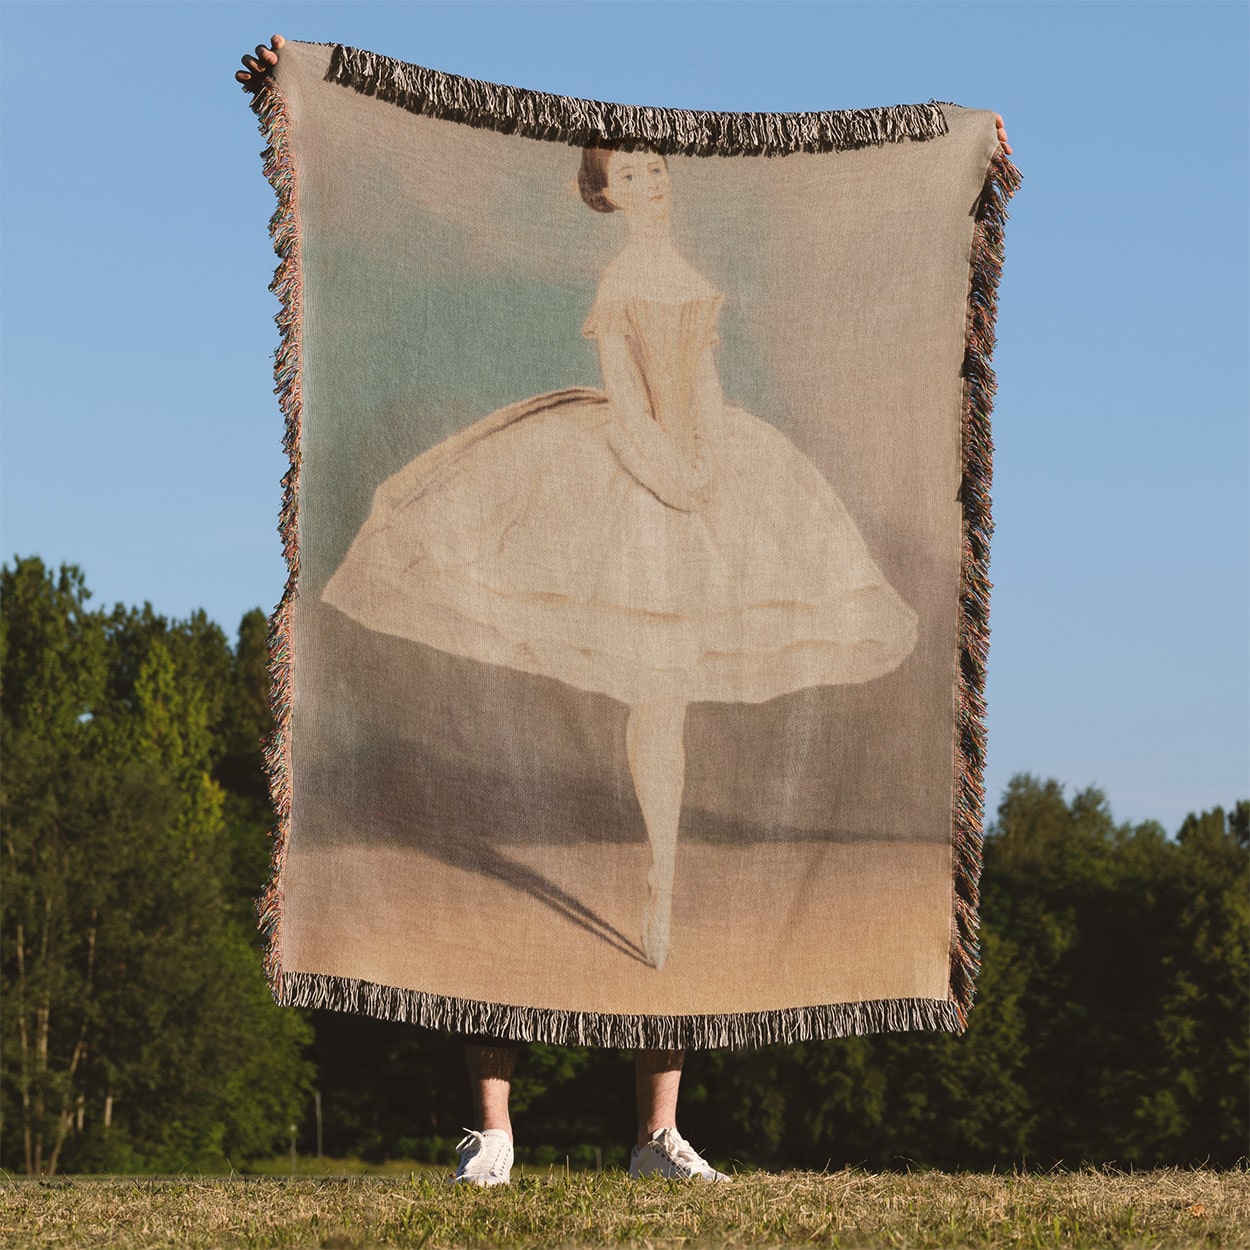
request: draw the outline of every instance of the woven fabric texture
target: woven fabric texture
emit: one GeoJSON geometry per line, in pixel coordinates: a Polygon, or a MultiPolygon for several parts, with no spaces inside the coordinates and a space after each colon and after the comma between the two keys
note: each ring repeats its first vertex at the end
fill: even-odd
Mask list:
{"type": "Polygon", "coordinates": [[[291,42],[254,104],[267,137],[282,335],[276,373],[291,458],[281,519],[291,575],[270,629],[276,731],[267,752],[278,823],[262,917],[276,998],[496,1037],[625,1046],[738,1046],[900,1029],[964,1030],[976,980],[988,608],[991,358],[1005,207],[1020,175],[998,148],[993,112],[939,103],[806,114],[714,114],[573,100],[455,77],[343,47],[291,42]]]}

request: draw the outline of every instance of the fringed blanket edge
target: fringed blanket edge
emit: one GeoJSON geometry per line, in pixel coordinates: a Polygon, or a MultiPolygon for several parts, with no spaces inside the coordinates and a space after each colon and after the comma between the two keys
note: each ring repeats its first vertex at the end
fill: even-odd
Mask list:
{"type": "Polygon", "coordinates": [[[582,1045],[628,1049],[753,1049],[763,1045],[923,1029],[959,1033],[957,1007],[949,1000],[912,998],[816,1005],[751,1012],[692,1015],[644,1015],[569,1011],[467,1000],[337,976],[293,971],[283,976],[283,1005],[331,1009],[440,1030],[562,1045],[582,1045]]]}
{"type": "Polygon", "coordinates": [[[256,906],[264,944],[263,968],[276,1001],[284,1002],[282,955],[283,878],[290,828],[291,800],[291,726],[294,659],[292,621],[300,561],[298,534],[298,490],[301,459],[302,270],[298,207],[298,184],[290,133],[290,121],[283,96],[275,84],[267,81],[250,101],[268,145],[262,153],[265,174],[278,200],[269,223],[271,241],[279,260],[269,289],[281,301],[275,320],[281,333],[274,366],[275,388],[284,422],[283,445],[289,465],[283,478],[278,527],[288,571],[281,597],[267,624],[269,698],[273,727],[264,744],[263,759],[275,821],[272,837],[269,878],[256,906]]]}
{"type": "Polygon", "coordinates": [[[580,146],[646,147],[669,155],[765,155],[846,150],[905,140],[928,140],[948,133],[946,118],[938,102],[873,108],[811,112],[724,112],[630,105],[569,97],[467,78],[340,45],[333,45],[327,79],[413,112],[504,132],[580,146]]]}
{"type": "Polygon", "coordinates": [[[996,382],[991,362],[996,339],[997,291],[1003,265],[1006,204],[1022,182],[1021,173],[1001,150],[991,159],[981,193],[973,209],[974,223],[965,332],[961,443],[962,554],[960,576],[952,834],[954,889],[949,987],[961,1034],[966,1029],[980,966],[979,885],[983,859],[984,772],[986,740],[985,684],[989,645],[990,589],[988,573],[993,526],[991,500],[993,449],[991,418],[996,382]]]}

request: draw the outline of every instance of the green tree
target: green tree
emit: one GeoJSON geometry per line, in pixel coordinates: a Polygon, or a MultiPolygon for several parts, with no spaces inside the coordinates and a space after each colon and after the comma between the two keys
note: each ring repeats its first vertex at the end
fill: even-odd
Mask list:
{"type": "Polygon", "coordinates": [[[231,861],[229,873],[236,914],[259,948],[260,938],[253,907],[263,890],[269,874],[273,818],[263,760],[262,746],[274,726],[269,704],[267,621],[258,608],[242,616],[228,675],[221,715],[215,734],[221,753],[214,766],[214,776],[222,787],[231,861]]]}
{"type": "Polygon", "coordinates": [[[1196,1162],[1230,1164],[1243,1152],[1246,1138],[1245,1054],[1247,913],[1245,905],[1246,847],[1225,825],[1223,813],[1188,819],[1180,837],[1172,841],[1156,823],[1115,824],[1103,793],[1091,787],[1065,802],[1061,785],[1024,776],[1013,777],[986,845],[983,907],[1010,936],[1023,961],[1028,1048],[1027,1089],[1035,1116],[1024,1143],[1025,1158],[1035,1161],[1112,1161],[1139,1166],[1196,1162]]]}
{"type": "Polygon", "coordinates": [[[1172,876],[1174,943],[1164,957],[1158,994],[1158,1011],[1152,1023],[1160,1058],[1158,1082],[1140,1098],[1134,1113],[1143,1136],[1159,1152],[1173,1157],[1229,1163],[1246,1154],[1247,1145],[1247,1109],[1250,1105],[1250,981],[1250,802],[1240,801],[1228,820],[1222,808],[1187,817],[1178,834],[1172,876]]]}
{"type": "Polygon", "coordinates": [[[89,594],[78,570],[65,567],[54,577],[37,561],[23,561],[0,577],[0,690],[2,697],[5,765],[0,783],[0,834],[3,838],[3,911],[4,1065],[5,1125],[20,1127],[21,1152],[27,1172],[54,1171],[72,1120],[90,1043],[99,915],[76,908],[77,865],[73,852],[78,814],[91,802],[100,778],[73,765],[92,733],[90,719],[105,687],[107,663],[103,628],[86,604],[89,594]]]}
{"type": "Polygon", "coordinates": [[[233,858],[223,790],[211,772],[222,756],[220,726],[226,714],[233,660],[223,634],[200,614],[173,626],[145,608],[92,614],[81,574],[72,568],[53,575],[35,558],[2,570],[5,767],[3,796],[4,890],[2,981],[6,999],[3,1084],[6,1153],[19,1144],[27,1172],[50,1173],[61,1167],[181,1167],[219,1164],[223,1155],[263,1153],[275,1147],[306,1098],[310,1072],[299,1054],[308,1032],[297,1014],[274,1008],[261,974],[252,935],[231,906],[233,858]]]}

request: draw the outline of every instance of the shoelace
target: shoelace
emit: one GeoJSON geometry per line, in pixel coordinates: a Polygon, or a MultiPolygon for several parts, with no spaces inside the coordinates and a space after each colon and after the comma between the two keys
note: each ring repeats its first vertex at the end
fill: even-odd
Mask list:
{"type": "Polygon", "coordinates": [[[670,1158],[677,1164],[692,1173],[696,1170],[712,1170],[707,1162],[680,1133],[673,1130],[671,1135],[667,1134],[660,1142],[668,1149],[670,1158]]]}
{"type": "MultiPolygon", "coordinates": [[[[470,1157],[476,1159],[480,1156],[483,1163],[485,1163],[489,1174],[494,1175],[500,1174],[500,1157],[504,1150],[507,1142],[506,1137],[497,1136],[492,1138],[493,1154],[486,1154],[487,1143],[483,1132],[464,1128],[465,1135],[457,1145],[456,1150],[463,1151],[476,1140],[477,1150],[470,1157]]],[[[469,1159],[462,1159],[461,1168],[467,1163],[469,1159]]]]}

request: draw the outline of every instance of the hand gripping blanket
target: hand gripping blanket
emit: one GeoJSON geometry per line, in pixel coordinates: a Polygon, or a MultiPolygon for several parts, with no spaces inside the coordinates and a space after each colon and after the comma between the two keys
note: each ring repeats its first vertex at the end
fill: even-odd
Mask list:
{"type": "Polygon", "coordinates": [[[720,113],[606,104],[470,80],[344,47],[291,42],[253,103],[267,137],[281,331],[276,374],[290,457],[281,522],[290,575],[269,634],[275,731],[266,753],[277,818],[271,879],[260,909],[276,1000],[504,1038],[626,1047],[737,1047],[892,1030],[965,1030],[977,975],[995,304],[1007,203],[1021,176],[998,146],[994,113],[944,102],[817,113],[720,113]]]}

